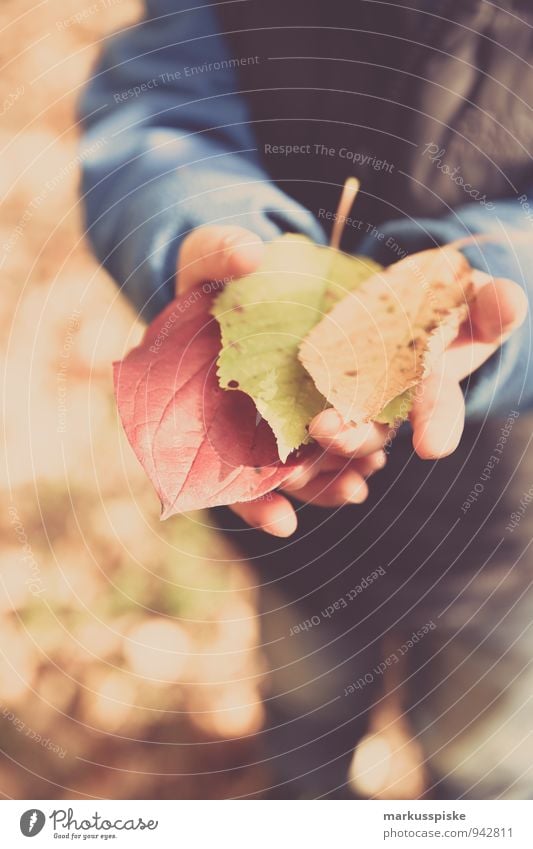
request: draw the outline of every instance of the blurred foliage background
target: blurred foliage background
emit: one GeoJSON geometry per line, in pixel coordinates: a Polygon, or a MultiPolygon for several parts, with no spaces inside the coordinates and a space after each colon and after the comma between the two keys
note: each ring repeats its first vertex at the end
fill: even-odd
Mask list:
{"type": "Polygon", "coordinates": [[[112,398],[111,363],[138,341],[143,329],[106,274],[96,266],[84,242],[77,187],[79,154],[75,104],[104,36],[139,17],[140,5],[131,0],[3,0],[0,12],[2,47],[0,85],[2,214],[0,224],[0,265],[2,281],[1,342],[5,455],[0,478],[0,793],[6,798],[219,798],[253,794],[266,777],[254,761],[254,735],[262,723],[262,661],[256,650],[257,632],[251,574],[226,543],[199,513],[159,524],[159,506],[121,432],[112,398]]]}

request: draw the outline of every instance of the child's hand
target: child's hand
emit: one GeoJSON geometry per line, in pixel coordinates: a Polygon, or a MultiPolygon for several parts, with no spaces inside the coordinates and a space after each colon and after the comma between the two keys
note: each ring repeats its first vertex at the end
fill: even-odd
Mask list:
{"type": "MultiPolygon", "coordinates": [[[[476,270],[473,277],[478,293],[458,339],[452,343],[419,391],[411,413],[414,448],[421,458],[442,458],[457,448],[464,425],[464,402],[459,382],[479,367],[524,320],[527,310],[526,297],[518,285],[509,280],[494,279],[476,270]]],[[[364,479],[385,465],[386,457],[383,449],[389,431],[385,426],[370,424],[356,427],[343,424],[338,414],[331,408],[316,416],[310,426],[310,432],[320,449],[297,468],[283,489],[300,501],[331,507],[363,502],[369,493],[364,479]]],[[[196,229],[183,243],[178,264],[177,292],[181,293],[210,279],[227,279],[253,272],[260,265],[263,254],[263,244],[255,234],[242,228],[214,226],[196,229]]],[[[297,527],[296,513],[289,500],[280,492],[274,492],[266,499],[232,505],[231,509],[250,525],[280,537],[290,536],[297,527]]]]}
{"type": "MultiPolygon", "coordinates": [[[[446,350],[438,363],[433,366],[431,374],[423,381],[417,394],[410,417],[413,430],[413,445],[418,455],[424,459],[442,458],[453,452],[459,443],[464,426],[464,402],[460,382],[483,364],[524,320],[527,313],[527,299],[522,289],[514,281],[493,277],[474,269],[472,278],[476,293],[467,320],[463,323],[459,335],[446,350]]],[[[347,455],[351,448],[357,454],[359,449],[354,447],[355,442],[362,439],[363,427],[344,426],[340,417],[334,410],[326,410],[314,419],[309,431],[320,444],[347,455]]],[[[373,434],[376,441],[379,430],[376,425],[365,425],[364,429],[373,434]]]]}
{"type": "MultiPolygon", "coordinates": [[[[522,289],[515,282],[501,278],[493,278],[482,272],[475,270],[472,277],[476,292],[467,320],[463,323],[459,335],[447,349],[417,391],[410,416],[413,432],[413,445],[416,452],[422,459],[435,459],[445,457],[456,449],[464,429],[465,407],[460,382],[483,364],[524,320],[527,313],[527,299],[522,289]]],[[[310,433],[319,444],[334,455],[357,458],[370,451],[377,450],[384,437],[385,428],[372,424],[356,427],[344,424],[337,413],[330,409],[318,415],[310,425],[310,433]]]]}
{"type": "Polygon", "coordinates": [[[249,230],[235,226],[205,226],[192,231],[183,241],[178,259],[176,286],[176,293],[179,295],[207,281],[216,280],[228,280],[233,277],[239,277],[255,271],[262,261],[264,250],[264,245],[261,239],[249,230]]]}
{"type": "MultiPolygon", "coordinates": [[[[338,436],[331,443],[328,435],[322,440],[319,432],[313,433],[322,448],[296,469],[284,489],[299,500],[329,507],[364,501],[368,493],[365,478],[385,464],[386,456],[381,449],[386,437],[386,429],[371,425],[364,431],[360,427],[356,435],[350,431],[346,438],[338,436]]],[[[253,272],[261,263],[264,245],[257,235],[243,228],[231,226],[210,226],[196,229],[184,240],[178,262],[177,293],[181,294],[209,280],[224,280],[253,272]]],[[[289,500],[279,492],[273,492],[265,499],[233,505],[232,509],[249,524],[277,536],[290,536],[297,527],[296,514],[289,500]]],[[[323,413],[325,423],[328,415],[334,411],[323,413]]]]}
{"type": "Polygon", "coordinates": [[[527,314],[528,304],[525,293],[516,282],[502,278],[494,278],[480,271],[474,270],[472,278],[477,294],[471,304],[468,319],[463,323],[458,337],[451,344],[423,384],[415,402],[410,417],[413,430],[413,445],[416,452],[422,459],[432,459],[444,457],[453,452],[459,443],[464,426],[465,407],[460,382],[479,368],[508,338],[523,322],[527,314]]]}

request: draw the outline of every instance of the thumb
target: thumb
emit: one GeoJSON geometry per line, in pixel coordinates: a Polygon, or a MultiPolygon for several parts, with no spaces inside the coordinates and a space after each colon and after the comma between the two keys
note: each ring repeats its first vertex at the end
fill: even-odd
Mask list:
{"type": "Polygon", "coordinates": [[[264,244],[256,234],[244,228],[236,226],[206,226],[195,230],[183,240],[178,259],[177,293],[182,293],[194,286],[208,280],[223,280],[241,276],[253,272],[260,264],[264,251],[264,244]]]}
{"type": "Polygon", "coordinates": [[[526,317],[528,309],[528,302],[525,293],[519,285],[513,281],[503,278],[491,278],[477,271],[478,278],[482,279],[484,283],[479,289],[470,309],[470,317],[474,336],[476,341],[499,344],[503,337],[522,324],[526,317]]]}

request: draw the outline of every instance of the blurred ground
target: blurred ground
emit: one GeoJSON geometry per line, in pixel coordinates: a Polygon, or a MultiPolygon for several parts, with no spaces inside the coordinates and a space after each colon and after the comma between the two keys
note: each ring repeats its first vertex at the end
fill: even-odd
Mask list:
{"type": "Polygon", "coordinates": [[[106,274],[99,270],[83,242],[77,188],[77,130],[73,106],[104,34],[135,19],[140,9],[133,0],[3,0],[0,12],[2,43],[0,86],[2,215],[0,225],[0,268],[3,306],[0,317],[5,455],[0,484],[0,794],[10,798],[219,798],[253,793],[261,779],[259,768],[238,768],[254,758],[254,731],[261,725],[261,663],[255,651],[256,625],[248,570],[199,514],[158,523],[158,506],[118,426],[112,395],[110,364],[138,340],[142,329],[106,274]]]}

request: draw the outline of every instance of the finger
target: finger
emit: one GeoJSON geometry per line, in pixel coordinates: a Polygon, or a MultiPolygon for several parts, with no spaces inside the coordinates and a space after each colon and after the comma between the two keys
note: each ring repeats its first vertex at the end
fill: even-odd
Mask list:
{"type": "Polygon", "coordinates": [[[292,468],[290,473],[283,483],[283,488],[299,488],[303,486],[328,466],[328,455],[318,446],[313,446],[313,450],[308,450],[312,447],[308,445],[305,458],[292,468]]]}
{"type": "Polygon", "coordinates": [[[475,371],[498,349],[499,345],[488,343],[474,342],[468,345],[454,345],[444,352],[441,365],[442,370],[445,371],[449,378],[459,382],[475,371]]]}
{"type": "Polygon", "coordinates": [[[320,413],[312,420],[309,430],[311,436],[325,449],[343,456],[364,456],[380,449],[384,446],[387,436],[387,430],[385,426],[372,423],[366,423],[358,425],[346,425],[336,411],[331,408],[320,413]]]}
{"type": "Polygon", "coordinates": [[[526,296],[518,285],[512,281],[501,278],[493,279],[482,272],[475,271],[476,279],[479,286],[476,298],[471,305],[469,322],[465,322],[458,337],[444,354],[443,367],[450,378],[460,381],[479,368],[498,348],[508,335],[524,321],[528,308],[526,296]]]}
{"type": "Polygon", "coordinates": [[[464,427],[465,408],[463,394],[457,381],[448,378],[444,372],[440,371],[431,375],[421,385],[421,391],[416,393],[410,417],[413,429],[413,445],[416,452],[422,459],[435,459],[447,456],[455,450],[460,440],[464,427]]]}
{"type": "Polygon", "coordinates": [[[368,488],[362,476],[354,470],[349,469],[342,472],[320,474],[304,487],[294,493],[293,497],[300,501],[324,507],[330,507],[341,506],[345,504],[360,504],[368,497],[368,488]]]}
{"type": "Polygon", "coordinates": [[[325,472],[336,471],[336,472],[350,468],[357,470],[362,476],[368,476],[381,469],[386,465],[387,456],[384,450],[379,450],[360,458],[355,458],[334,453],[317,447],[317,450],[298,465],[294,466],[290,474],[285,480],[281,488],[291,492],[304,486],[319,474],[325,472]]]}
{"type": "Polygon", "coordinates": [[[358,472],[366,478],[383,469],[387,462],[387,453],[383,450],[379,450],[357,461],[358,465],[358,472]]]}
{"type": "Polygon", "coordinates": [[[384,467],[387,461],[386,453],[380,450],[360,459],[351,460],[337,455],[325,453],[311,465],[300,469],[298,473],[292,475],[282,484],[282,490],[297,497],[299,493],[313,480],[323,473],[330,472],[335,472],[337,476],[348,471],[353,471],[363,478],[367,478],[384,467]]]}
{"type": "Polygon", "coordinates": [[[206,226],[195,230],[185,238],[180,250],[178,265],[177,292],[183,293],[195,285],[210,280],[227,280],[253,272],[260,265],[264,251],[264,244],[258,236],[247,229],[235,226],[206,226]]]}
{"type": "Polygon", "coordinates": [[[276,492],[271,492],[262,498],[247,502],[238,503],[231,505],[232,511],[252,527],[263,531],[277,537],[288,537],[293,534],[297,527],[297,519],[295,510],[286,497],[276,492]]]}
{"type": "Polygon", "coordinates": [[[385,451],[380,450],[360,458],[347,458],[336,454],[325,452],[323,455],[320,466],[320,471],[323,472],[343,470],[349,468],[353,468],[366,478],[381,469],[386,465],[387,457],[385,451]]]}
{"type": "Polygon", "coordinates": [[[528,303],[525,293],[518,284],[513,281],[502,278],[489,278],[489,282],[482,285],[470,307],[470,316],[472,341],[477,341],[483,343],[499,343],[502,337],[506,335],[521,324],[527,315],[528,303]]]}

